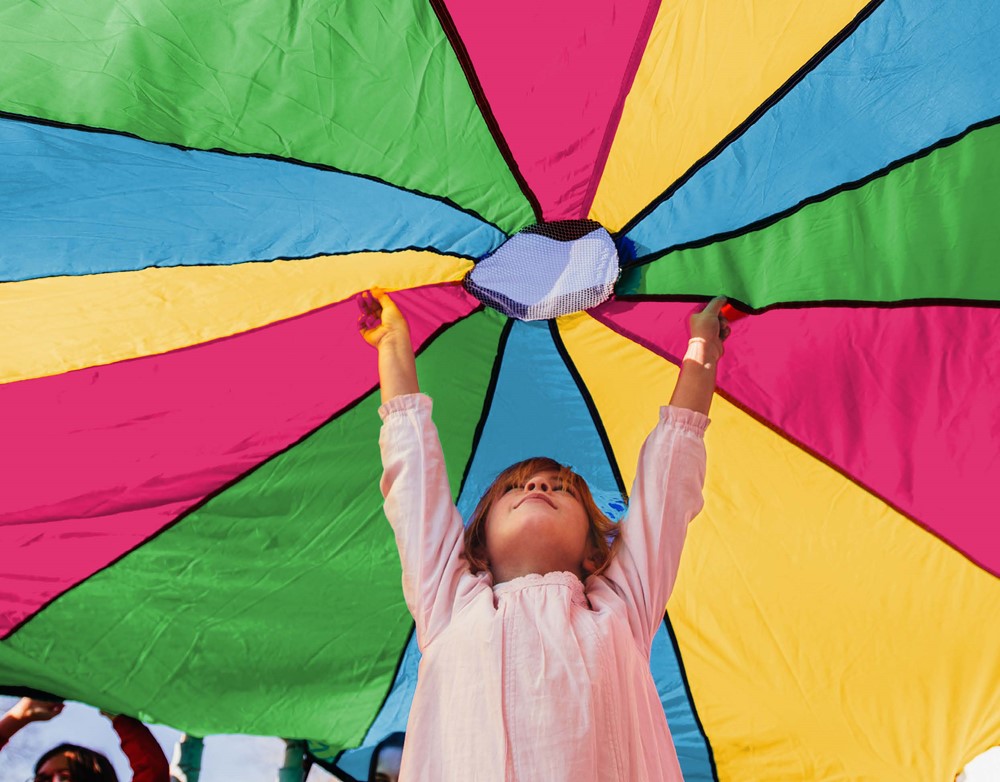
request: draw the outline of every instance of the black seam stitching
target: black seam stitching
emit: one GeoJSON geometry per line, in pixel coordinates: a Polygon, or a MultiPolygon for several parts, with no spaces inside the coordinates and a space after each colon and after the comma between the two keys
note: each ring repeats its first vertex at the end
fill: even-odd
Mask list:
{"type": "Polygon", "coordinates": [[[602,139],[592,169],[581,204],[580,213],[584,215],[589,213],[593,205],[624,111],[625,103],[634,83],[636,75],[640,66],[661,5],[660,0],[649,0],[641,22],[639,34],[634,41],[632,51],[626,64],[620,81],[619,92],[609,114],[602,139]]]}
{"type": "MultiPolygon", "coordinates": [[[[866,493],[880,501],[903,518],[923,530],[976,567],[1000,579],[1000,574],[996,573],[984,562],[980,562],[968,552],[944,538],[939,532],[931,528],[855,476],[849,474],[846,470],[763,416],[728,392],[717,387],[715,393],[754,420],[811,457],[817,460],[866,493]]],[[[660,356],[679,366],[682,360],[675,355],[622,330],[599,316],[595,318],[619,335],[639,344],[660,356]]]]}
{"type": "Polygon", "coordinates": [[[473,437],[469,453],[456,497],[460,499],[465,489],[466,482],[471,470],[492,406],[507,345],[514,321],[508,318],[502,328],[498,341],[490,378],[483,401],[482,410],[473,437]]]}
{"type": "MultiPolygon", "coordinates": [[[[827,299],[812,301],[799,301],[779,302],[755,309],[736,299],[730,298],[727,301],[737,309],[747,314],[760,314],[774,310],[804,310],[816,308],[881,309],[898,309],[928,306],[932,307],[943,306],[951,307],[955,306],[993,309],[1000,306],[1000,299],[988,299],[974,300],[959,298],[932,298],[904,299],[892,301],[827,299]]],[[[660,302],[695,303],[708,301],[709,297],[696,296],[691,294],[615,294],[615,300],[629,302],[660,302]]],[[[638,341],[634,336],[629,338],[638,341]]]]}
{"type": "MultiPolygon", "coordinates": [[[[103,566],[42,604],[32,612],[8,630],[0,635],[0,641],[7,640],[33,619],[56,602],[118,563],[126,557],[165,533],[198,511],[217,497],[297,446],[334,421],[350,412],[379,389],[377,384],[366,392],[364,392],[317,426],[311,429],[293,442],[222,485],[145,538],[103,566]]],[[[420,355],[445,331],[482,310],[481,306],[454,321],[442,325],[429,335],[416,354],[420,355]]]]}
{"type": "Polygon", "coordinates": [[[789,217],[811,205],[829,200],[842,193],[858,190],[906,166],[911,165],[937,151],[959,143],[972,133],[1000,124],[1000,116],[976,122],[957,134],[941,139],[929,146],[906,155],[859,179],[844,183],[817,194],[810,196],[795,204],[772,214],[735,229],[724,231],[690,242],[678,244],[637,258],[628,264],[629,269],[655,262],[672,253],[699,248],[736,238],[765,229],[789,217]]]}
{"type": "Polygon", "coordinates": [[[712,746],[705,730],[696,706],[681,652],[669,615],[669,611],[665,611],[663,622],[672,645],[688,703],[697,728],[701,736],[705,746],[710,766],[713,782],[719,782],[718,772],[712,746]]]}
{"type": "MultiPolygon", "coordinates": [[[[406,651],[415,633],[415,624],[411,624],[410,630],[402,647],[392,676],[384,697],[378,708],[374,712],[371,720],[363,733],[366,736],[383,710],[392,692],[402,666],[406,651]]],[[[341,758],[348,750],[344,749],[335,755],[332,763],[327,763],[322,759],[309,753],[317,763],[332,773],[343,776],[344,782],[359,782],[346,772],[339,768],[338,764],[341,758]]],[[[359,749],[360,745],[352,749],[359,749]]]]}
{"type": "Polygon", "coordinates": [[[623,499],[628,503],[629,496],[609,439],[596,405],[561,338],[556,320],[549,320],[548,325],[554,346],[562,359],[576,386],[591,416],[592,422],[601,442],[615,481],[623,499]]]}
{"type": "Polygon", "coordinates": [[[700,170],[715,158],[727,147],[739,138],[838,47],[882,4],[884,0],[872,0],[843,28],[797,70],[744,120],[707,153],[701,158],[693,163],[690,168],[654,199],[614,235],[616,240],[624,236],[663,202],[668,199],[700,170]]]}
{"type": "Polygon", "coordinates": [[[440,23],[443,31],[452,48],[465,75],[476,104],[497,148],[533,212],[536,222],[542,222],[542,212],[540,203],[528,184],[500,128],[499,124],[476,73],[470,55],[446,6],[444,0],[430,0],[430,4],[440,23]]]}
{"type": "MultiPolygon", "coordinates": [[[[409,246],[390,249],[364,248],[332,252],[321,251],[307,256],[280,256],[242,259],[231,262],[221,261],[217,263],[198,262],[194,263],[154,263],[134,268],[114,269],[76,274],[63,270],[57,275],[49,275],[11,279],[0,279],[0,283],[16,283],[48,279],[53,276],[66,276],[75,278],[96,277],[111,274],[133,273],[153,269],[214,268],[236,267],[253,263],[274,263],[278,261],[292,262],[313,260],[326,257],[333,258],[349,258],[355,255],[367,253],[387,255],[409,252],[421,252],[432,253],[443,258],[454,258],[471,261],[474,265],[479,259],[477,257],[455,252],[432,246],[409,246]]],[[[427,287],[446,283],[429,283],[411,288],[427,287]]]]}
{"type": "Polygon", "coordinates": [[[300,166],[317,170],[341,174],[366,180],[441,203],[491,226],[506,236],[507,232],[491,221],[471,209],[461,206],[444,196],[428,193],[389,182],[374,175],[353,172],[327,164],[311,162],[269,153],[250,153],[238,152],[217,147],[207,149],[187,146],[174,142],[149,140],[131,132],[104,128],[77,123],[70,123],[4,111],[0,111],[0,119],[8,119],[37,125],[131,138],[151,144],[170,147],[182,151],[198,152],[223,155],[241,158],[251,158],[268,160],[300,166]]]}

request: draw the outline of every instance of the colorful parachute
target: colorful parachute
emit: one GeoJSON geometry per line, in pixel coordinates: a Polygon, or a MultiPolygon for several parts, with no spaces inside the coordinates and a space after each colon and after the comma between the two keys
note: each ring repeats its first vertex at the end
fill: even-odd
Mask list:
{"type": "Polygon", "coordinates": [[[1000,740],[1000,392],[1000,220],[1000,6],[991,0],[676,2],[385,2],[53,0],[0,9],[0,157],[0,285],[3,487],[0,493],[0,685],[43,690],[204,734],[231,731],[306,738],[346,775],[361,776],[369,746],[404,723],[416,662],[394,545],[380,508],[375,354],[356,334],[356,294],[374,284],[393,289],[412,323],[422,385],[433,397],[457,502],[466,511],[497,469],[527,454],[548,453],[583,472],[610,513],[620,514],[640,442],[671,389],[693,302],[722,292],[750,315],[735,323],[713,408],[706,508],[693,527],[652,662],[687,780],[952,779],[967,761],[1000,740]],[[595,233],[617,252],[612,298],[574,264],[595,233]],[[528,320],[539,295],[558,309],[528,320]],[[578,294],[590,308],[556,316],[578,294]],[[485,272],[516,245],[530,250],[485,272]],[[460,284],[477,267],[488,280],[460,284]]]}

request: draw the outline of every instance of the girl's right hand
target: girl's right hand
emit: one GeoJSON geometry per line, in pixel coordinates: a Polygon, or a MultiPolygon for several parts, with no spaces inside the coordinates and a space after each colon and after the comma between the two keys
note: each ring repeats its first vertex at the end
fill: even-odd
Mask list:
{"type": "Polygon", "coordinates": [[[705,344],[706,352],[714,362],[723,355],[724,351],[723,341],[730,335],[730,327],[728,321],[721,312],[727,300],[725,296],[718,296],[709,301],[703,309],[691,315],[689,322],[689,332],[692,340],[700,340],[705,344]]]}
{"type": "Polygon", "coordinates": [[[362,313],[358,320],[361,336],[372,346],[378,348],[385,339],[404,339],[409,343],[409,330],[405,317],[383,288],[373,287],[370,291],[362,292],[359,303],[362,313]]]}

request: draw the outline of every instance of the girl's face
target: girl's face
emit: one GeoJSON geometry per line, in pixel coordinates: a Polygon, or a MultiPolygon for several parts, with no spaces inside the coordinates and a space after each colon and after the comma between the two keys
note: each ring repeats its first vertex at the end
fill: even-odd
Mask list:
{"type": "Polygon", "coordinates": [[[494,503],[486,518],[486,551],[495,583],[501,583],[521,575],[559,571],[569,571],[583,578],[594,569],[589,538],[590,523],[586,511],[575,490],[563,484],[558,472],[543,470],[531,476],[521,485],[512,487],[494,503]]]}

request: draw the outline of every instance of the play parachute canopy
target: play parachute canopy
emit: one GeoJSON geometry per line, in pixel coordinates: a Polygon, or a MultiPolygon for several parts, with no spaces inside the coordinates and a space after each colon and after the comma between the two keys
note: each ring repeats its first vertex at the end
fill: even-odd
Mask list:
{"type": "Polygon", "coordinates": [[[357,334],[357,294],[375,284],[392,290],[411,322],[422,386],[433,397],[455,498],[466,515],[497,470],[527,455],[548,454],[583,473],[608,514],[622,515],[640,443],[669,394],[684,347],[687,315],[703,297],[725,293],[739,308],[713,407],[706,508],[691,529],[676,588],[652,651],[652,666],[687,780],[951,780],[968,760],[1000,740],[1000,265],[1000,6],[991,0],[677,2],[198,0],[7,3],[0,11],[0,335],[0,553],[0,685],[44,691],[203,734],[241,732],[311,739],[313,751],[345,776],[363,777],[372,744],[404,724],[418,664],[391,531],[380,512],[376,356],[357,334]]]}

